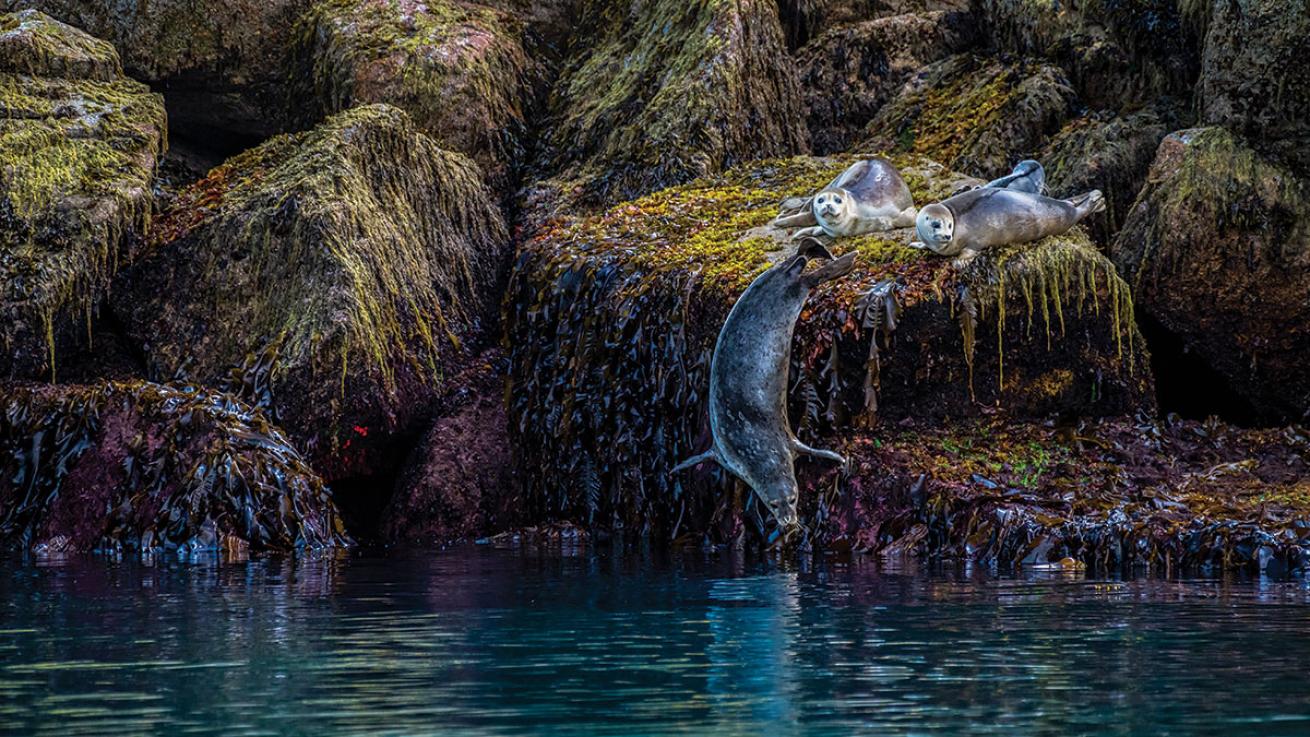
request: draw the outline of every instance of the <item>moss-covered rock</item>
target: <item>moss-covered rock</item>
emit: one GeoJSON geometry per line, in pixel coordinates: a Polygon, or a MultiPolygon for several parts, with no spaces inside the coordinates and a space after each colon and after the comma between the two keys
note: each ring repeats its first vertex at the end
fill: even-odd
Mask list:
{"type": "Polygon", "coordinates": [[[906,14],[943,11],[964,11],[969,9],[970,0],[779,0],[778,4],[790,48],[795,49],[804,45],[826,32],[842,27],[880,18],[906,14]]]}
{"type": "MultiPolygon", "coordinates": [[[[786,251],[779,232],[766,227],[783,198],[813,193],[850,164],[852,159],[799,158],[765,161],[626,203],[596,217],[547,229],[520,250],[507,302],[511,358],[510,423],[527,504],[536,516],[667,535],[706,531],[723,493],[702,477],[670,476],[667,470],[708,443],[705,408],[710,353],[730,306],[755,276],[786,251]]],[[[887,419],[962,416],[993,412],[1012,417],[1115,413],[1150,405],[1149,382],[1127,287],[1081,232],[983,256],[962,272],[945,260],[906,247],[911,231],[836,241],[834,249],[861,254],[853,275],[820,288],[801,317],[793,350],[791,392],[794,424],[806,440],[887,419]],[[885,330],[885,305],[867,295],[884,278],[900,281],[899,329],[890,337],[885,330]]],[[[919,203],[940,199],[968,180],[916,156],[895,159],[919,203]]]]}
{"type": "Polygon", "coordinates": [[[269,423],[264,414],[229,395],[188,386],[114,382],[82,386],[0,385],[0,540],[5,544],[49,553],[107,550],[221,549],[230,552],[339,546],[347,542],[327,490],[280,430],[269,423]]]}
{"type": "Polygon", "coordinates": [[[170,117],[176,129],[200,136],[205,129],[264,137],[283,129],[286,90],[282,80],[289,63],[293,27],[311,0],[160,0],[120,2],[101,0],[2,0],[6,9],[34,8],[115,44],[129,75],[167,90],[170,117]]]}
{"type": "Polygon", "coordinates": [[[922,66],[963,51],[975,44],[979,37],[973,17],[966,13],[941,11],[888,17],[836,29],[820,35],[796,54],[808,112],[808,124],[813,151],[818,154],[831,154],[848,149],[881,106],[922,66]]]}
{"type": "Polygon", "coordinates": [[[805,152],[807,144],[803,121],[803,101],[794,65],[785,50],[775,0],[633,0],[618,2],[586,1],[564,70],[554,87],[537,167],[547,179],[526,194],[533,210],[562,211],[606,206],[720,170],[745,160],[805,152]]]}
{"type": "Polygon", "coordinates": [[[1090,113],[1070,121],[1047,145],[1039,158],[1045,166],[1049,191],[1053,196],[1066,197],[1097,189],[1106,195],[1106,211],[1084,222],[1097,244],[1107,247],[1117,233],[1142,187],[1161,140],[1170,132],[1178,129],[1185,114],[1175,103],[1165,101],[1146,108],[1117,115],[1109,111],[1090,113]]]}
{"type": "Polygon", "coordinates": [[[990,178],[1007,174],[1018,160],[1032,158],[1072,114],[1077,97],[1059,68],[1033,60],[1002,61],[964,53],[928,65],[876,114],[867,126],[863,148],[921,154],[972,176],[990,178]]]}
{"type": "Polygon", "coordinates": [[[1181,340],[1191,359],[1210,366],[1266,421],[1300,421],[1310,409],[1310,235],[1310,195],[1306,182],[1266,159],[1223,128],[1185,130],[1168,136],[1160,147],[1146,184],[1114,245],[1114,257],[1144,312],[1181,340]]]}
{"type": "Polygon", "coordinates": [[[1119,109],[1124,104],[1143,104],[1163,95],[1186,96],[1191,90],[1199,70],[1200,44],[1206,8],[1212,0],[1059,0],[972,0],[973,11],[995,45],[1001,50],[1051,59],[1062,66],[1083,99],[1097,108],[1119,109]]]}
{"type": "Polygon", "coordinates": [[[1304,175],[1310,174],[1310,76],[1302,71],[1310,52],[1310,9],[1305,0],[1251,0],[1247,2],[1215,2],[1208,24],[1198,98],[1202,124],[1223,126],[1246,137],[1263,152],[1280,157],[1304,175]]]}
{"type": "Polygon", "coordinates": [[[841,449],[852,460],[848,474],[831,471],[812,476],[801,503],[816,521],[815,535],[825,546],[889,554],[907,552],[935,559],[970,560],[1005,568],[1022,565],[1048,565],[1068,557],[1105,575],[1145,566],[1163,575],[1206,569],[1289,570],[1310,568],[1310,438],[1300,429],[1243,431],[1221,424],[1113,418],[1058,425],[977,419],[945,424],[914,422],[848,438],[841,449]]]}
{"type": "Polygon", "coordinates": [[[388,103],[406,110],[418,126],[445,148],[473,157],[498,187],[510,182],[510,166],[522,157],[533,68],[520,42],[526,29],[514,15],[484,5],[446,0],[318,0],[302,22],[300,55],[306,60],[302,73],[314,92],[294,102],[308,121],[364,103],[388,103]]]}
{"type": "Polygon", "coordinates": [[[219,167],[181,193],[153,230],[149,250],[115,287],[114,308],[160,378],[177,376],[232,390],[271,411],[328,478],[373,471],[397,436],[417,431],[433,399],[479,341],[494,313],[507,256],[507,229],[476,165],[464,156],[442,150],[397,109],[383,105],[353,108],[307,133],[277,137],[219,167]]]}
{"type": "Polygon", "coordinates": [[[112,48],[70,27],[35,13],[0,15],[0,377],[54,378],[60,357],[87,341],[91,320],[117,267],[129,260],[128,243],[149,224],[152,207],[151,185],[157,162],[165,144],[166,118],[161,99],[142,85],[114,74],[119,64],[112,48]],[[76,78],[84,70],[94,79],[76,78]]]}

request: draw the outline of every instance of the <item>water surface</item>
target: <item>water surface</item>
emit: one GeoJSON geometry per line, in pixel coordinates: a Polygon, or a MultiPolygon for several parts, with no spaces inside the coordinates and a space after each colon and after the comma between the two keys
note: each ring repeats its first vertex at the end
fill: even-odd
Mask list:
{"type": "Polygon", "coordinates": [[[47,735],[212,734],[234,735],[614,734],[1196,735],[1310,735],[1310,582],[1261,580],[1101,581],[1053,573],[1000,578],[978,574],[890,570],[870,562],[792,570],[720,556],[693,555],[672,559],[546,554],[471,548],[447,552],[297,561],[116,563],[97,557],[44,564],[11,560],[0,566],[0,733],[47,735]]]}

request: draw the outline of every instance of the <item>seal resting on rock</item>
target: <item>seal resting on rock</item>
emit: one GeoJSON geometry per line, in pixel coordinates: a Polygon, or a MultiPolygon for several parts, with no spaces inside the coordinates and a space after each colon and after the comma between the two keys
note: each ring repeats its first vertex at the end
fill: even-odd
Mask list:
{"type": "Polygon", "coordinates": [[[1026,243],[1066,232],[1087,216],[1106,209],[1101,191],[1097,190],[1066,200],[1058,200],[1033,193],[1006,188],[990,188],[984,187],[957,194],[939,203],[930,204],[919,211],[916,221],[916,232],[921,241],[911,242],[911,247],[926,249],[943,256],[960,256],[963,262],[970,260],[980,251],[992,247],[1026,243]]]}
{"type": "Polygon", "coordinates": [[[808,447],[795,436],[789,426],[786,403],[789,362],[794,327],[810,291],[820,283],[848,274],[854,266],[855,252],[834,260],[825,247],[812,237],[801,240],[797,254],[776,265],[755,279],[732,308],[718,337],[710,368],[709,415],[713,443],[710,449],[679,464],[673,469],[675,473],[706,461],[714,461],[744,481],[765,504],[786,534],[799,528],[797,507],[798,491],[793,462],[803,452],[840,463],[846,462],[838,453],[808,447]],[[806,274],[806,264],[815,257],[828,261],[806,274]]]}
{"type": "Polygon", "coordinates": [[[1044,194],[1046,178],[1044,169],[1039,162],[1030,159],[1019,162],[1014,168],[1010,174],[985,184],[983,188],[1009,189],[1036,194],[1044,194]]]}
{"type": "Polygon", "coordinates": [[[807,226],[795,233],[794,238],[813,237],[823,235],[833,237],[854,236],[912,226],[914,222],[915,208],[910,190],[895,167],[885,159],[875,158],[855,163],[808,201],[800,200],[784,202],[783,209],[801,209],[797,214],[782,215],[775,219],[775,225],[782,228],[807,226]]]}

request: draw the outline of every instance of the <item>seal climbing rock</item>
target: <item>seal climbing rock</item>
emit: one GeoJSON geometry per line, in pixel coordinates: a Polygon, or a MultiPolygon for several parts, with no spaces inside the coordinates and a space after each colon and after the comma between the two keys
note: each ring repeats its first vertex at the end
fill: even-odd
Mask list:
{"type": "Polygon", "coordinates": [[[709,411],[713,447],[681,463],[673,469],[675,473],[712,459],[748,484],[769,509],[783,530],[795,530],[799,524],[797,509],[798,490],[793,463],[799,454],[806,453],[844,464],[844,459],[835,452],[811,448],[796,438],[789,425],[787,411],[787,382],[793,330],[809,292],[817,285],[851,272],[856,257],[853,252],[835,260],[822,244],[813,238],[802,241],[796,254],[757,277],[732,308],[719,335],[710,368],[709,411]],[[810,272],[804,271],[808,261],[817,257],[829,262],[810,272]]]}
{"type": "Polygon", "coordinates": [[[943,256],[960,256],[967,261],[978,252],[991,247],[1027,243],[1066,232],[1088,215],[1105,210],[1104,198],[1098,189],[1068,200],[1060,200],[1013,189],[985,187],[962,193],[922,208],[916,220],[916,232],[922,241],[911,243],[912,247],[926,249],[943,256]]]}
{"type": "Polygon", "coordinates": [[[783,208],[800,209],[796,214],[780,216],[774,223],[779,227],[811,226],[795,232],[796,238],[826,235],[832,237],[854,236],[906,227],[914,224],[915,212],[912,194],[900,174],[890,162],[880,157],[856,162],[808,201],[788,201],[783,208]]]}

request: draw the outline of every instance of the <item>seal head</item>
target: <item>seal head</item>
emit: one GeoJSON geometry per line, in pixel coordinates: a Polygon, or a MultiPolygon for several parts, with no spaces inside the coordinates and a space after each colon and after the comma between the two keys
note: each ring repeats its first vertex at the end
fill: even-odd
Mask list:
{"type": "Polygon", "coordinates": [[[933,203],[919,210],[916,219],[916,232],[921,241],[927,248],[935,253],[947,255],[952,248],[952,242],[954,238],[955,220],[954,215],[949,207],[941,203],[933,203]]]}

